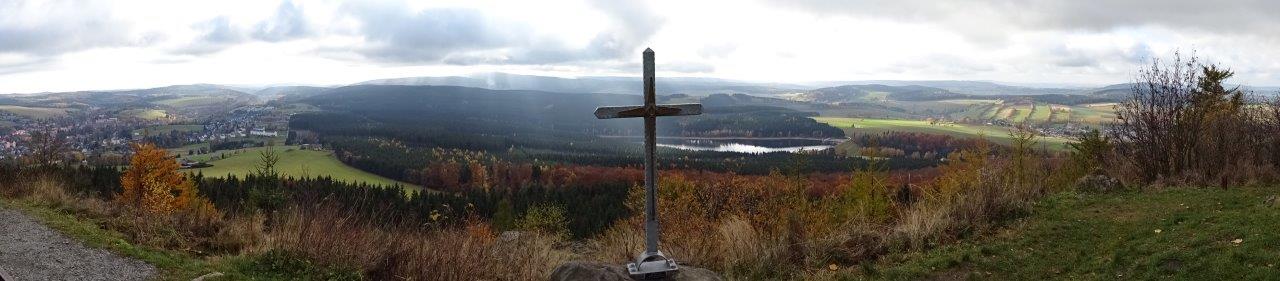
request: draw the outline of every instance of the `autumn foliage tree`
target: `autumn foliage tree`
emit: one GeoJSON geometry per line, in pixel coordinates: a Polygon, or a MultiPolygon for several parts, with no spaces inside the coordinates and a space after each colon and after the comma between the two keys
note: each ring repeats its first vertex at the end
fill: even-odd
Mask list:
{"type": "Polygon", "coordinates": [[[134,154],[130,162],[130,166],[121,177],[121,183],[123,190],[116,199],[117,202],[148,212],[158,214],[168,214],[187,208],[198,199],[194,185],[186,176],[178,171],[179,164],[169,157],[166,151],[148,143],[137,143],[132,145],[134,154]]]}

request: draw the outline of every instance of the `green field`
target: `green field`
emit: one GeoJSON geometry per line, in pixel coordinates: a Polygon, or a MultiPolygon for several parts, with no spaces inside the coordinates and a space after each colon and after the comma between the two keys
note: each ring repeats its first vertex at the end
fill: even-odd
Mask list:
{"type": "Polygon", "coordinates": [[[133,134],[140,135],[145,132],[153,135],[158,134],[167,134],[172,131],[187,132],[196,132],[203,131],[204,125],[159,125],[157,126],[152,126],[142,129],[137,129],[133,131],[133,134]]]}
{"type": "Polygon", "coordinates": [[[126,118],[136,118],[148,120],[157,120],[166,118],[168,115],[166,111],[157,109],[130,109],[128,110],[121,111],[119,115],[126,118]]]}
{"type": "MultiPolygon", "coordinates": [[[[275,151],[280,157],[280,161],[275,165],[278,172],[286,176],[303,177],[328,176],[338,180],[355,183],[360,182],[382,185],[388,185],[399,184],[410,188],[419,189],[420,187],[399,182],[356,169],[340,162],[331,151],[299,150],[296,146],[275,146],[275,151]]],[[[213,167],[185,170],[192,172],[199,172],[207,176],[222,176],[230,174],[240,176],[252,173],[260,162],[260,153],[264,148],[259,147],[213,153],[204,155],[196,155],[190,159],[202,160],[214,155],[227,154],[227,158],[207,162],[213,167]]]]}
{"type": "Polygon", "coordinates": [[[948,117],[955,120],[1000,120],[1011,123],[1057,124],[1070,122],[1091,125],[1103,124],[1115,118],[1113,104],[1092,104],[1072,106],[1058,104],[1022,102],[1008,102],[998,103],[981,100],[945,100],[938,103],[969,105],[964,110],[949,111],[948,117]]]}
{"type": "Polygon", "coordinates": [[[1081,194],[1070,192],[1053,196],[1037,204],[1027,218],[1012,221],[1003,229],[968,240],[921,252],[893,255],[855,269],[850,279],[935,280],[1219,280],[1227,276],[1239,280],[1275,280],[1280,274],[1280,219],[1280,204],[1266,204],[1267,198],[1276,194],[1274,187],[1223,189],[1212,188],[1180,188],[1141,192],[1133,191],[1110,194],[1081,194]]]}
{"type": "Polygon", "coordinates": [[[10,105],[0,105],[0,111],[7,112],[16,115],[34,119],[43,119],[61,117],[66,115],[69,109],[61,108],[35,107],[29,107],[10,105]]]}
{"type": "MultiPolygon", "coordinates": [[[[1004,127],[948,123],[940,124],[930,124],[926,121],[915,120],[873,119],[832,117],[813,117],[816,121],[829,124],[834,127],[843,129],[848,133],[877,133],[893,131],[906,132],[914,132],[949,135],[957,137],[970,138],[983,137],[996,143],[1007,144],[1011,141],[1009,137],[1010,129],[1004,127]]],[[[1042,137],[1037,140],[1051,149],[1059,150],[1066,149],[1066,145],[1070,140],[1058,137],[1042,137]]]]}
{"type": "Polygon", "coordinates": [[[165,149],[171,154],[181,156],[187,156],[187,153],[192,150],[197,150],[202,147],[207,149],[210,145],[207,142],[203,143],[192,144],[188,145],[177,148],[165,149]]]}

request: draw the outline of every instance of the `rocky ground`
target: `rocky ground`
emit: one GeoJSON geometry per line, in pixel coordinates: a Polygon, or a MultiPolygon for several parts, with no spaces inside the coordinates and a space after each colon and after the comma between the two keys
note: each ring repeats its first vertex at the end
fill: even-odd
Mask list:
{"type": "Polygon", "coordinates": [[[18,280],[141,280],[150,278],[156,274],[155,267],[141,261],[123,257],[101,249],[87,247],[41,224],[33,218],[15,210],[0,208],[0,270],[4,276],[18,280]]]}

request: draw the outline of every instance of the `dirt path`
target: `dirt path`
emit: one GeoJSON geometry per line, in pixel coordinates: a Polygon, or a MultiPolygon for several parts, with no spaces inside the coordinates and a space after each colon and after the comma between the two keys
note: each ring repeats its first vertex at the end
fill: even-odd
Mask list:
{"type": "Polygon", "coordinates": [[[102,249],[87,247],[41,224],[31,217],[15,210],[0,208],[0,272],[4,272],[4,276],[23,281],[30,280],[144,280],[156,274],[156,268],[141,261],[119,256],[102,249]]]}

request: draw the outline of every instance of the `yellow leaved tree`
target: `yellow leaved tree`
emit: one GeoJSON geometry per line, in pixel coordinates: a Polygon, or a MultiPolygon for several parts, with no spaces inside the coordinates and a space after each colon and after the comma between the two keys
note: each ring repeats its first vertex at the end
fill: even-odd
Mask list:
{"type": "Polygon", "coordinates": [[[118,195],[115,201],[149,212],[159,214],[169,214],[188,207],[197,199],[196,190],[192,182],[188,180],[185,174],[178,172],[179,164],[170,157],[166,151],[148,143],[136,143],[132,145],[135,154],[130,161],[130,166],[121,177],[123,192],[118,195]]]}

